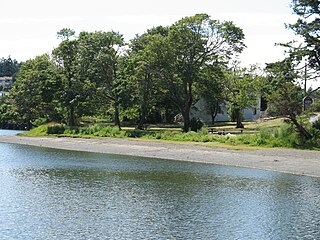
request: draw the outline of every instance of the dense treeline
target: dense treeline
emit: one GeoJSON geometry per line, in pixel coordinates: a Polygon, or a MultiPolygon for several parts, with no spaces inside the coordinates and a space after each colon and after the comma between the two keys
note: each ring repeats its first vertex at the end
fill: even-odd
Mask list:
{"type": "MultiPolygon", "coordinates": [[[[11,121],[25,124],[28,128],[47,122],[53,121],[72,126],[80,125],[84,116],[93,116],[111,121],[120,128],[123,122],[135,123],[138,129],[143,129],[146,123],[172,122],[177,113],[182,115],[184,133],[190,130],[191,108],[202,97],[213,122],[221,103],[227,101],[230,116],[236,121],[238,127],[242,127],[242,111],[246,108],[256,106],[258,96],[268,99],[271,114],[288,116],[296,125],[300,132],[303,128],[296,119],[300,112],[303,90],[295,85],[301,76],[296,67],[304,56],[310,56],[310,68],[317,70],[317,59],[313,52],[318,48],[291,51],[285,60],[267,65],[264,73],[255,66],[240,68],[237,57],[245,47],[243,31],[232,22],[214,20],[206,14],[199,14],[190,17],[186,17],[167,27],[160,26],[149,29],[142,35],[138,35],[127,44],[119,32],[82,32],[77,36],[72,29],[63,29],[57,33],[61,42],[50,55],[46,54],[27,61],[20,68],[17,78],[8,98],[3,98],[0,110],[1,122],[11,121]],[[281,99],[289,100],[283,105],[281,99]],[[292,108],[286,107],[293,102],[292,108]]],[[[294,1],[296,10],[300,12],[299,1],[294,1]]],[[[290,27],[298,32],[299,28],[296,24],[290,27]]],[[[305,138],[311,137],[304,133],[305,138]]],[[[306,42],[311,38],[307,36],[306,42]]]]}
{"type": "MultiPolygon", "coordinates": [[[[222,22],[211,19],[207,14],[198,14],[191,17],[186,17],[168,27],[159,26],[148,30],[142,36],[137,35],[130,43],[125,43],[122,35],[116,32],[81,32],[77,37],[72,29],[62,29],[58,34],[62,40],[58,47],[54,49],[51,55],[42,55],[28,61],[21,67],[17,79],[8,99],[19,120],[31,127],[42,121],[51,121],[62,122],[70,126],[79,125],[82,116],[97,116],[113,118],[114,124],[120,127],[123,120],[135,122],[138,128],[143,128],[145,122],[151,122],[172,121],[174,116],[181,113],[183,120],[183,129],[186,133],[190,127],[190,114],[191,108],[196,101],[203,97],[209,106],[216,107],[212,111],[216,111],[220,102],[228,98],[227,94],[223,94],[223,89],[233,84],[239,80],[233,76],[236,71],[237,76],[243,75],[243,79],[254,87],[255,75],[251,70],[237,68],[232,70],[228,68],[230,61],[245,48],[243,31],[231,22],[222,22]],[[230,84],[225,84],[230,77],[230,84]]],[[[234,100],[234,107],[238,112],[240,120],[241,109],[252,105],[256,100],[255,89],[250,89],[250,95],[246,88],[238,94],[240,99],[234,100]]],[[[233,90],[236,95],[238,90],[233,90]]]]}
{"type": "Polygon", "coordinates": [[[6,58],[1,58],[0,61],[0,77],[4,77],[7,76],[15,78],[18,72],[21,65],[22,64],[17,61],[18,60],[12,59],[10,56],[6,58]]]}

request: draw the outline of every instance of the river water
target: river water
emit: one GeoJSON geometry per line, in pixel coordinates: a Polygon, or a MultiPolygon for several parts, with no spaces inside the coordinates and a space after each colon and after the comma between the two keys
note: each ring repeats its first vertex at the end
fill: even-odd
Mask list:
{"type": "Polygon", "coordinates": [[[10,144],[0,143],[0,239],[212,239],[320,239],[320,179],[251,169],[143,158],[58,150],[10,144]]]}

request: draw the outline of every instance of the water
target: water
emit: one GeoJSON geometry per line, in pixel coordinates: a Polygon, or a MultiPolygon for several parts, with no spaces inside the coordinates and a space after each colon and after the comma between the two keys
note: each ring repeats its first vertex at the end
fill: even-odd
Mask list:
{"type": "Polygon", "coordinates": [[[99,154],[56,150],[0,143],[0,239],[140,239],[282,239],[320,239],[320,182],[319,178],[303,177],[265,171],[210,165],[99,154]]]}
{"type": "Polygon", "coordinates": [[[3,135],[12,135],[17,134],[25,131],[19,130],[12,130],[0,129],[0,136],[3,135]]]}

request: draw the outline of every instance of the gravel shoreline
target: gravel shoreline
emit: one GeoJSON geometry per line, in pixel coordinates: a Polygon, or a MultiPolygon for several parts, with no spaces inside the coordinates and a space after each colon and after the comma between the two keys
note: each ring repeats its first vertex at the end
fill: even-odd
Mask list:
{"type": "Polygon", "coordinates": [[[205,163],[261,169],[307,176],[320,177],[320,152],[316,151],[281,149],[245,150],[231,150],[223,148],[212,147],[208,147],[203,144],[198,144],[170,143],[154,141],[147,141],[131,139],[95,138],[91,139],[77,138],[62,138],[40,137],[24,137],[13,135],[8,135],[4,136],[0,136],[0,142],[5,143],[19,144],[60,149],[102,153],[158,158],[165,159],[205,163]]]}

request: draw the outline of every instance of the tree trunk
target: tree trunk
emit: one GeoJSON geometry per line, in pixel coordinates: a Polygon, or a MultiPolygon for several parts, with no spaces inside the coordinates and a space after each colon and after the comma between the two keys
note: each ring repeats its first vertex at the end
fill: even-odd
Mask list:
{"type": "Polygon", "coordinates": [[[217,103],[214,109],[212,109],[211,114],[211,124],[214,125],[215,123],[215,118],[217,115],[219,107],[219,103],[218,105],[217,103]]]}
{"type": "Polygon", "coordinates": [[[120,116],[119,111],[119,103],[116,101],[115,100],[114,107],[115,112],[114,115],[114,122],[115,126],[119,126],[118,127],[121,131],[121,126],[120,119],[119,114],[120,116]]]}
{"type": "Polygon", "coordinates": [[[296,126],[297,130],[302,137],[303,137],[307,140],[313,139],[312,138],[313,136],[301,125],[300,125],[295,117],[290,117],[290,119],[294,124],[296,126]]]}
{"type": "Polygon", "coordinates": [[[74,106],[72,105],[71,104],[68,108],[67,124],[69,126],[75,126],[75,121],[74,117],[75,119],[74,112],[74,106]]]}
{"type": "Polygon", "coordinates": [[[242,121],[241,111],[240,109],[236,109],[235,111],[236,117],[236,128],[244,128],[244,124],[243,126],[242,121]]]}
{"type": "Polygon", "coordinates": [[[184,123],[183,128],[183,132],[188,132],[190,128],[190,108],[186,108],[182,110],[182,115],[184,123]]]}
{"type": "Polygon", "coordinates": [[[142,130],[144,130],[144,125],[146,120],[147,110],[146,104],[147,106],[145,99],[144,100],[142,103],[141,109],[141,113],[139,121],[137,127],[137,129],[142,130]]]}

